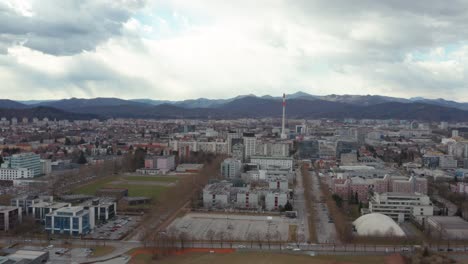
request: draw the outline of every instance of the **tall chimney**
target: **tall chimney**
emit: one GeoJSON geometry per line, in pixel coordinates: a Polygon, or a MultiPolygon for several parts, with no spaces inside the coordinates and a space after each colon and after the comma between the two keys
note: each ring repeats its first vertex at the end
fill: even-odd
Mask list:
{"type": "Polygon", "coordinates": [[[286,140],[287,136],[285,132],[285,116],[286,100],[285,93],[283,93],[283,99],[282,106],[283,110],[282,117],[282,123],[281,138],[286,140]]]}

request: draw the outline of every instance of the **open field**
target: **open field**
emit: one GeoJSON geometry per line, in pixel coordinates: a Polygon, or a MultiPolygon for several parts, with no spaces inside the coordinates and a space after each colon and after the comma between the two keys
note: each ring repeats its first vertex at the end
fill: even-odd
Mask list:
{"type": "Polygon", "coordinates": [[[93,257],[100,257],[105,256],[111,253],[115,250],[115,248],[111,246],[96,246],[90,248],[94,250],[93,251],[90,256],[93,257]]]}
{"type": "Polygon", "coordinates": [[[96,180],[85,185],[81,186],[74,190],[73,189],[73,193],[81,194],[94,195],[97,190],[105,186],[111,182],[117,179],[118,179],[118,177],[112,176],[111,177],[107,177],[100,179],[96,180]]]}
{"type": "Polygon", "coordinates": [[[268,233],[273,241],[281,240],[286,241],[290,237],[290,225],[295,225],[297,220],[272,215],[269,221],[265,215],[245,215],[223,214],[190,213],[182,217],[175,219],[167,229],[174,229],[180,232],[186,232],[192,238],[202,240],[220,240],[219,235],[222,231],[224,235],[223,239],[247,241],[256,239],[260,236],[261,239],[265,240],[268,233]],[[215,236],[210,236],[214,232],[215,236]],[[230,233],[233,237],[228,237],[230,233]]]}
{"type": "Polygon", "coordinates": [[[122,177],[123,180],[132,181],[142,181],[155,182],[153,181],[160,182],[175,182],[179,179],[178,177],[168,176],[126,176],[122,177]]]}
{"type": "MultiPolygon", "coordinates": [[[[286,263],[303,264],[353,264],[375,264],[386,263],[384,256],[317,256],[313,257],[305,255],[285,254],[276,253],[242,252],[238,252],[236,253],[219,254],[201,253],[190,253],[177,256],[172,256],[161,259],[153,263],[170,264],[199,264],[212,263],[235,264],[239,263],[248,264],[282,264],[286,263]]],[[[151,263],[151,255],[139,255],[132,258],[132,263],[144,264],[145,263],[151,263]]]]}
{"type": "Polygon", "coordinates": [[[130,197],[139,196],[145,196],[150,197],[154,200],[157,200],[163,192],[167,190],[169,186],[177,181],[177,177],[170,177],[162,176],[164,177],[152,176],[127,176],[123,177],[117,176],[112,176],[110,177],[102,178],[85,185],[79,187],[72,192],[78,194],[83,194],[94,195],[98,189],[105,187],[114,188],[124,188],[128,189],[130,197]]]}

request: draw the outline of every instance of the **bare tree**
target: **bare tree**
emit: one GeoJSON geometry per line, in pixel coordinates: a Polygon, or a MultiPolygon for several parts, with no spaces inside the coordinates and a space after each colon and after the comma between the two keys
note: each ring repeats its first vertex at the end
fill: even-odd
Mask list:
{"type": "Polygon", "coordinates": [[[210,230],[207,231],[206,235],[207,237],[210,241],[211,247],[213,247],[213,241],[215,237],[215,233],[214,231],[210,229],[210,230]]]}
{"type": "Polygon", "coordinates": [[[223,248],[223,244],[225,236],[225,232],[223,231],[219,231],[216,235],[216,236],[218,239],[220,243],[220,247],[223,248]]]}

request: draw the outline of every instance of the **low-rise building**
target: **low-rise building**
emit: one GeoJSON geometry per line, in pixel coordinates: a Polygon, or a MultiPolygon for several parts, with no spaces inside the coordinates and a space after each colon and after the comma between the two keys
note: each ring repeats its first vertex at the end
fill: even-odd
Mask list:
{"type": "Polygon", "coordinates": [[[292,171],[293,167],[293,158],[289,157],[284,157],[264,156],[251,156],[250,158],[250,162],[253,163],[258,164],[262,170],[281,169],[286,169],[290,171],[292,171]]]}
{"type": "Polygon", "coordinates": [[[33,178],[34,176],[34,171],[30,169],[24,168],[0,168],[0,180],[13,180],[18,179],[33,178]]]}
{"type": "Polygon", "coordinates": [[[425,224],[425,229],[430,236],[436,239],[447,239],[464,240],[468,235],[468,222],[457,216],[429,216],[425,224]]]}
{"type": "Polygon", "coordinates": [[[29,206],[32,210],[32,215],[36,221],[38,221],[42,223],[45,219],[46,215],[55,211],[62,208],[69,207],[72,205],[70,203],[54,202],[40,202],[29,206]]]}
{"type": "Polygon", "coordinates": [[[433,215],[433,206],[428,196],[420,193],[402,193],[388,192],[386,193],[374,193],[369,202],[369,211],[372,213],[379,213],[384,214],[399,222],[403,222],[404,220],[408,220],[412,218],[420,222],[422,219],[433,215]]]}
{"type": "Polygon", "coordinates": [[[20,207],[23,214],[24,214],[28,215],[32,213],[32,205],[44,202],[52,203],[53,201],[53,196],[47,196],[27,195],[23,195],[21,196],[15,197],[10,200],[10,205],[16,207],[20,207]]]}
{"type": "Polygon", "coordinates": [[[226,182],[218,182],[220,183],[215,183],[207,185],[203,190],[203,203],[205,208],[216,208],[220,209],[229,206],[230,200],[231,191],[232,183],[226,182]]]}
{"type": "Polygon", "coordinates": [[[86,210],[81,206],[76,206],[72,207],[67,207],[59,209],[53,212],[46,215],[45,226],[45,230],[53,234],[66,234],[75,235],[86,234],[90,232],[91,228],[90,221],[90,215],[88,210],[86,210]]]}
{"type": "Polygon", "coordinates": [[[11,229],[15,228],[22,220],[22,214],[21,209],[20,207],[6,206],[0,206],[0,230],[3,231],[8,231],[11,229]]]}
{"type": "Polygon", "coordinates": [[[114,218],[117,214],[117,204],[114,198],[106,198],[96,198],[85,202],[80,205],[86,210],[88,210],[90,215],[90,224],[91,228],[94,228],[95,224],[100,223],[106,222],[110,219],[114,218]]]}

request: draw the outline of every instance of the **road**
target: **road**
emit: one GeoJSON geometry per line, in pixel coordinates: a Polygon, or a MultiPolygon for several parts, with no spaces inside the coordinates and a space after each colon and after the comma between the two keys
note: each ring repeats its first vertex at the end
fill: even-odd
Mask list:
{"type": "Polygon", "coordinates": [[[294,192],[295,197],[294,202],[294,208],[297,212],[297,217],[299,225],[298,230],[298,237],[304,237],[305,241],[309,241],[310,237],[309,236],[309,231],[308,218],[309,214],[307,213],[305,201],[304,192],[303,181],[300,169],[296,169],[296,184],[294,192]]]}
{"type": "MultiPolygon", "coordinates": [[[[376,245],[354,244],[311,244],[305,243],[295,244],[288,244],[284,243],[280,244],[271,243],[269,246],[267,241],[250,243],[246,241],[245,243],[229,243],[225,241],[222,244],[218,242],[211,243],[207,241],[203,242],[188,242],[184,242],[185,248],[204,248],[208,249],[219,248],[234,248],[239,251],[286,252],[293,252],[299,254],[309,254],[313,253],[319,255],[361,255],[384,254],[400,253],[405,254],[410,254],[418,248],[422,247],[419,245],[376,245]]],[[[122,257],[125,253],[131,249],[144,246],[140,241],[106,241],[105,245],[112,246],[116,249],[110,254],[102,257],[94,258],[70,256],[66,256],[61,259],[56,256],[52,256],[50,263],[66,263],[72,259],[74,263],[117,263],[115,260],[106,262],[104,261],[114,258],[118,258],[118,263],[126,263],[122,257]]],[[[445,243],[438,246],[434,245],[429,250],[436,252],[468,252],[468,245],[462,246],[448,247],[445,243]]],[[[81,247],[100,246],[104,245],[104,241],[92,241],[86,240],[72,239],[66,241],[75,247],[81,247]]],[[[50,241],[34,239],[27,243],[29,246],[49,244],[55,245],[55,249],[60,247],[66,240],[56,240],[50,241]]],[[[1,238],[0,243],[7,245],[10,243],[24,243],[24,241],[14,238],[1,238]]],[[[175,247],[181,248],[180,243],[176,242],[175,247]]]]}
{"type": "Polygon", "coordinates": [[[336,232],[335,225],[330,220],[328,207],[325,203],[321,201],[323,197],[320,187],[320,180],[318,174],[314,171],[309,171],[309,176],[312,177],[312,186],[310,187],[312,190],[312,194],[316,203],[314,207],[315,213],[316,229],[317,239],[318,243],[340,243],[336,232]]]}

